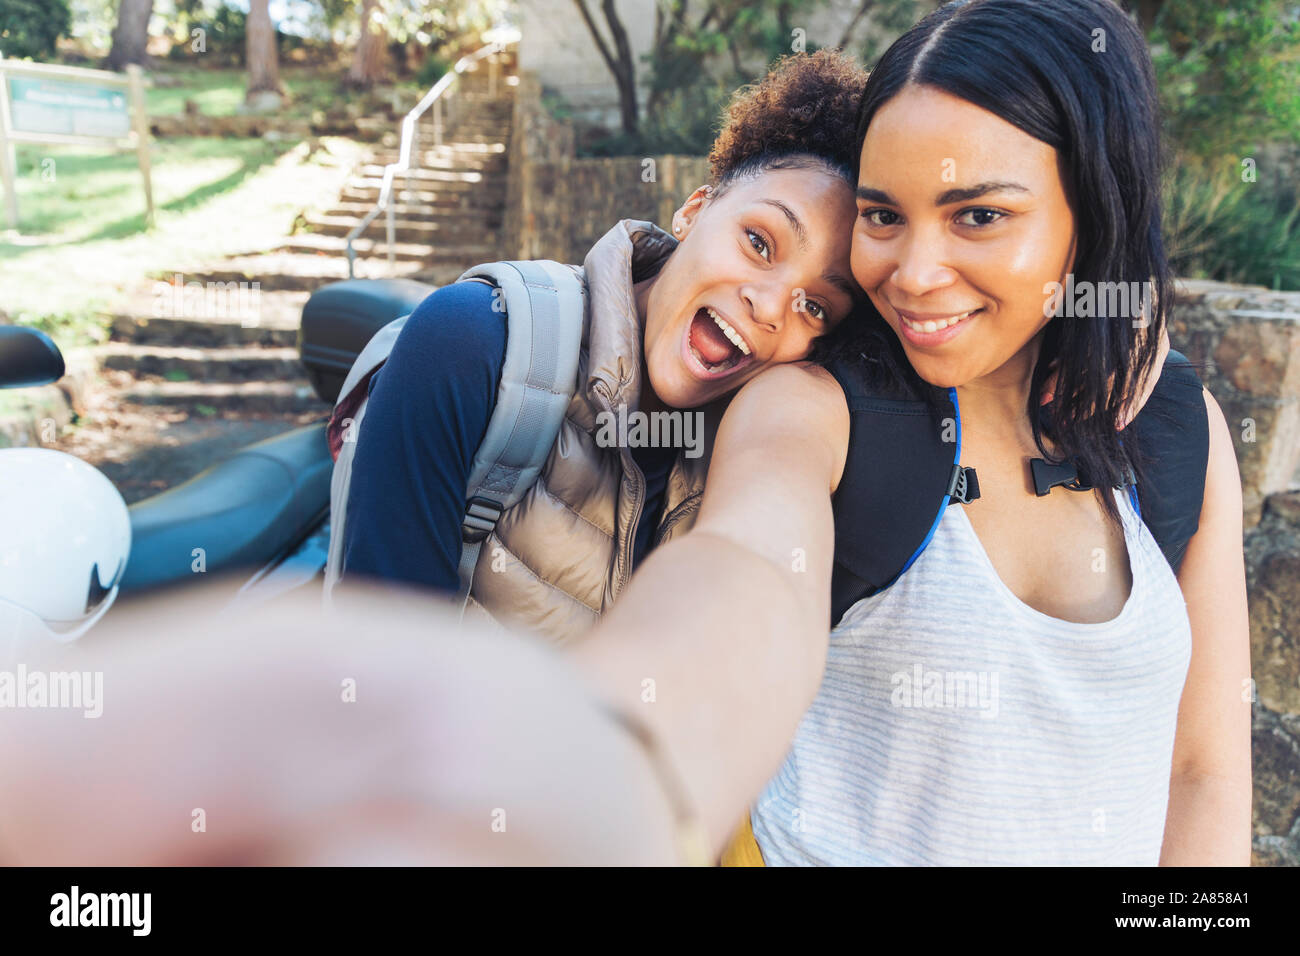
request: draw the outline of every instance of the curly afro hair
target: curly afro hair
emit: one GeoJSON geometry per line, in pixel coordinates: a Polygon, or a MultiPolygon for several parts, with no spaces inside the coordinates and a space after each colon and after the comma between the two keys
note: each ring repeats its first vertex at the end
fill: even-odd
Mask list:
{"type": "Polygon", "coordinates": [[[859,143],[856,132],[858,105],[869,74],[853,58],[837,50],[825,49],[812,53],[787,54],[776,62],[764,78],[736,91],[725,109],[722,128],[708,156],[717,194],[733,182],[770,169],[808,167],[812,157],[853,184],[859,143]]]}

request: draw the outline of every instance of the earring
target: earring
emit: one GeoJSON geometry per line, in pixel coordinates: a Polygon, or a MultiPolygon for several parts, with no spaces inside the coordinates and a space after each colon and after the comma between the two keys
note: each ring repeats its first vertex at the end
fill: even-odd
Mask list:
{"type": "Polygon", "coordinates": [[[682,228],[680,224],[676,224],[673,228],[674,234],[680,234],[682,228]]]}

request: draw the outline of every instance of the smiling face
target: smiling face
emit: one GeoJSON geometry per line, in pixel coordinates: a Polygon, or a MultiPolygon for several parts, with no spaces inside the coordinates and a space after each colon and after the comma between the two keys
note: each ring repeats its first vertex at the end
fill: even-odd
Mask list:
{"type": "Polygon", "coordinates": [[[719,196],[698,189],[673,217],[680,244],[645,292],[645,358],[651,389],[664,405],[683,408],[696,407],[734,390],[768,366],[806,359],[814,339],[830,330],[851,312],[854,291],[849,258],[854,209],[852,189],[842,178],[823,168],[766,170],[755,177],[730,183],[719,196]]]}
{"type": "Polygon", "coordinates": [[[942,387],[967,385],[1005,369],[1017,381],[1029,376],[1045,318],[1046,285],[1063,281],[1073,262],[1075,228],[1055,150],[986,110],[932,87],[908,86],[881,107],[872,119],[862,147],[852,254],[852,272],[901,341],[914,370],[926,381],[942,387]]]}

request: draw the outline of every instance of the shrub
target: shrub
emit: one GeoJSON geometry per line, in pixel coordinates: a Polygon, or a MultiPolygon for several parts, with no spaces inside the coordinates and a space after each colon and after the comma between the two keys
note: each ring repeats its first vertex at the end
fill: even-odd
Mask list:
{"type": "Polygon", "coordinates": [[[71,18],[68,0],[0,0],[0,50],[6,57],[48,59],[54,55],[58,38],[70,32],[71,18]]]}
{"type": "Polygon", "coordinates": [[[1171,169],[1165,184],[1165,231],[1172,266],[1176,275],[1267,286],[1276,289],[1300,290],[1300,201],[1284,188],[1275,189],[1263,182],[1243,182],[1235,166],[1229,171],[1209,171],[1194,163],[1171,169]]]}

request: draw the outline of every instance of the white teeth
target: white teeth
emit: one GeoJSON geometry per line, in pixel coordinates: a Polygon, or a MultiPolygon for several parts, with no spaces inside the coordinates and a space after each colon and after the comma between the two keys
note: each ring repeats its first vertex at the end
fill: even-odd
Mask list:
{"type": "Polygon", "coordinates": [[[714,319],[715,323],[722,331],[727,338],[746,356],[750,355],[750,349],[738,332],[711,308],[706,307],[706,312],[714,319]]]}
{"type": "Polygon", "coordinates": [[[940,320],[928,320],[920,323],[901,317],[903,322],[911,329],[927,333],[935,332],[956,324],[979,310],[971,310],[966,312],[940,320]]]}

